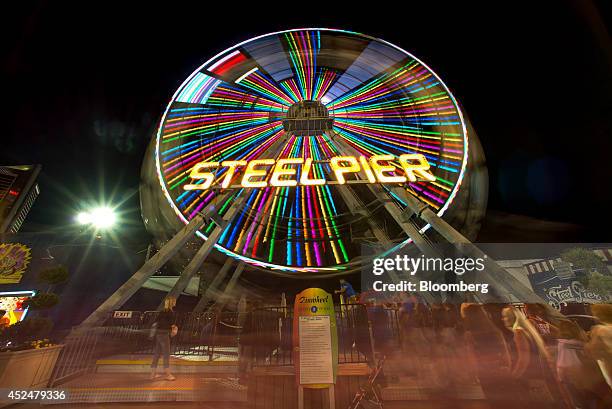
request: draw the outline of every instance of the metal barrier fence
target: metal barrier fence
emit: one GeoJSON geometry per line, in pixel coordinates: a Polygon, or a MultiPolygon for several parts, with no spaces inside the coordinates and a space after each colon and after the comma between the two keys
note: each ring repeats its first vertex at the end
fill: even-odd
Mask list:
{"type": "MultiPolygon", "coordinates": [[[[174,316],[175,323],[179,328],[177,336],[171,339],[171,355],[191,355],[208,356],[211,360],[215,354],[232,355],[237,355],[240,326],[236,325],[238,313],[228,312],[211,312],[195,313],[191,312],[182,314],[178,313],[174,316]]],[[[142,313],[138,313],[127,319],[123,318],[110,318],[104,325],[104,337],[121,340],[127,353],[134,354],[152,354],[154,350],[154,344],[149,338],[149,332],[158,315],[158,311],[149,311],[142,313]]]]}
{"type": "MultiPolygon", "coordinates": [[[[251,352],[251,362],[253,366],[281,366],[293,364],[292,344],[293,328],[293,310],[289,307],[271,307],[254,310],[247,318],[240,340],[240,345],[249,347],[251,352]]],[[[347,304],[335,307],[335,312],[338,337],[339,363],[350,363],[371,362],[374,356],[372,336],[368,311],[363,304],[347,304]]]]}
{"type": "Polygon", "coordinates": [[[95,364],[95,352],[98,344],[99,332],[95,330],[91,330],[84,332],[71,334],[66,337],[63,342],[64,346],[59,355],[50,380],[49,387],[52,387],[80,375],[89,372],[95,364]]]}
{"type": "MultiPolygon", "coordinates": [[[[247,314],[231,312],[216,312],[175,314],[175,321],[179,328],[178,335],[171,340],[171,355],[208,356],[210,361],[219,355],[237,356],[242,348],[241,359],[248,359],[253,366],[284,366],[293,364],[292,344],[293,330],[293,311],[291,307],[270,307],[255,310],[247,314]]],[[[145,312],[132,312],[131,316],[126,318],[109,317],[102,327],[73,332],[63,341],[64,345],[54,369],[50,386],[56,385],[95,368],[96,360],[117,354],[144,355],[153,355],[153,342],[149,337],[151,326],[156,320],[158,311],[145,312]]],[[[399,316],[396,309],[380,307],[367,307],[361,303],[335,306],[335,313],[338,337],[339,363],[372,363],[374,358],[374,349],[381,349],[392,342],[400,342],[399,316]]]]}
{"type": "MultiPolygon", "coordinates": [[[[110,316],[101,327],[73,331],[63,341],[64,346],[55,365],[49,386],[54,386],[93,370],[98,359],[119,354],[142,355],[153,355],[154,345],[149,336],[150,330],[157,317],[158,312],[133,312],[129,318],[115,318],[110,316]]],[[[198,313],[176,314],[175,321],[179,328],[177,336],[171,339],[171,355],[208,356],[209,360],[219,355],[238,356],[238,342],[240,327],[237,313],[223,312],[221,313],[198,313]]]]}
{"type": "Polygon", "coordinates": [[[395,307],[379,306],[368,306],[367,309],[372,328],[372,333],[375,344],[375,350],[385,352],[394,349],[401,348],[402,344],[402,332],[400,326],[400,316],[399,309],[395,307]]]}

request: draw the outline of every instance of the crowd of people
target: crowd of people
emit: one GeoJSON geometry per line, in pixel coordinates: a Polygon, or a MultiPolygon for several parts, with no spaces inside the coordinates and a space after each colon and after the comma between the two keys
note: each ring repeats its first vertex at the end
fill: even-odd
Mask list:
{"type": "Polygon", "coordinates": [[[592,305],[592,313],[597,319],[597,324],[585,329],[575,321],[549,316],[545,307],[537,304],[527,305],[477,304],[473,303],[428,305],[412,295],[400,304],[400,323],[404,350],[407,354],[406,365],[433,384],[443,388],[454,384],[479,383],[486,400],[497,402],[497,407],[515,407],[518,401],[523,407],[552,408],[597,408],[612,407],[612,385],[610,381],[612,354],[612,304],[592,305]]]}
{"type": "MultiPolygon", "coordinates": [[[[360,300],[350,285],[344,283],[339,293],[351,304],[340,312],[350,315],[345,322],[367,329],[367,321],[371,323],[372,333],[377,350],[388,356],[398,353],[397,345],[388,341],[395,337],[390,332],[388,309],[397,311],[401,345],[399,355],[405,370],[420,378],[429,388],[441,390],[461,387],[469,384],[478,385],[487,401],[494,402],[497,408],[520,406],[524,408],[566,408],[595,409],[612,407],[612,304],[590,305],[591,321],[577,321],[559,314],[550,314],[550,310],[541,304],[519,304],[515,305],[470,303],[456,304],[450,303],[428,304],[414,294],[389,303],[365,298],[360,300]],[[363,310],[349,306],[356,302],[363,304],[363,310]],[[362,315],[366,323],[357,320],[362,315]]],[[[265,356],[270,356],[271,351],[291,351],[291,316],[284,316],[276,310],[266,310],[256,303],[243,323],[240,339],[242,372],[246,370],[254,346],[266,348],[265,356]]],[[[178,328],[173,317],[174,300],[168,298],[164,311],[159,314],[150,336],[155,346],[151,375],[151,379],[162,378],[157,373],[158,358],[163,358],[165,380],[175,379],[169,370],[170,343],[178,328]]],[[[344,328],[340,338],[346,343],[344,350],[358,349],[368,357],[370,353],[367,332],[361,337],[358,332],[344,328]]]]}

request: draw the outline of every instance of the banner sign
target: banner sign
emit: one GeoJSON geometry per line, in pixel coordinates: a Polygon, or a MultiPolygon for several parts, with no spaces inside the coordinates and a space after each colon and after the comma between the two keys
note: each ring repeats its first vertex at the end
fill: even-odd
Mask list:
{"type": "Polygon", "coordinates": [[[0,321],[8,319],[8,324],[11,325],[23,320],[26,316],[29,309],[27,306],[24,306],[24,302],[36,294],[36,291],[8,291],[4,292],[0,292],[0,310],[4,312],[4,316],[0,316],[0,321]]]}
{"type": "Polygon", "coordinates": [[[582,283],[574,278],[562,279],[554,269],[550,271],[544,271],[529,275],[529,279],[533,288],[534,292],[544,299],[553,307],[557,309],[568,305],[568,303],[588,303],[590,304],[607,302],[606,297],[588,289],[586,289],[582,283]]]}
{"type": "Polygon", "coordinates": [[[0,243],[0,284],[14,284],[19,283],[31,260],[31,249],[20,243],[0,243]]]}
{"type": "Polygon", "coordinates": [[[295,299],[293,327],[293,337],[294,359],[297,384],[310,388],[324,388],[328,387],[336,382],[338,362],[338,344],[336,320],[332,296],[320,288],[309,288],[298,294],[295,299]]]}

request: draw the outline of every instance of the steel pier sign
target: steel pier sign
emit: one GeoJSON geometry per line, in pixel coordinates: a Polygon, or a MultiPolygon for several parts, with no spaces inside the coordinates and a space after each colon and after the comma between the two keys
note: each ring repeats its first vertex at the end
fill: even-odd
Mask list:
{"type": "Polygon", "coordinates": [[[436,177],[429,171],[430,165],[423,154],[404,154],[399,156],[389,155],[374,155],[368,158],[361,156],[336,156],[324,161],[316,161],[310,158],[259,159],[250,161],[242,160],[234,160],[218,162],[207,161],[198,163],[191,169],[190,176],[193,182],[182,186],[186,190],[206,190],[212,187],[229,188],[247,188],[284,187],[326,185],[353,183],[401,183],[421,181],[435,181],[436,177]],[[329,179],[319,172],[313,172],[313,166],[318,163],[328,163],[333,179],[329,179]],[[239,183],[235,184],[236,175],[238,170],[242,171],[242,176],[239,183]]]}

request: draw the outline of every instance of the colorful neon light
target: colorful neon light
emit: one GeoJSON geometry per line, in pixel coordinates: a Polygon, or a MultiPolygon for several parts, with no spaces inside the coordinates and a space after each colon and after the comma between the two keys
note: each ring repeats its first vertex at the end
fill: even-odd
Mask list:
{"type": "MultiPolygon", "coordinates": [[[[237,259],[260,267],[289,272],[331,272],[346,269],[362,250],[349,239],[351,216],[335,185],[326,182],[344,175],[346,162],[333,162],[331,158],[354,155],[343,148],[348,145],[357,154],[350,166],[360,169],[362,181],[396,183],[405,175],[409,191],[441,215],[449,208],[459,188],[467,163],[468,137],[460,109],[450,91],[430,68],[409,53],[387,42],[353,32],[325,29],[299,29],[264,35],[239,44],[215,56],[192,74],[177,91],[164,113],[157,136],[156,163],[162,190],[177,215],[184,223],[213,204],[221,215],[225,214],[237,197],[243,195],[245,206],[234,220],[226,225],[216,245],[218,250],[237,259]],[[333,130],[301,136],[285,132],[282,121],[291,105],[305,100],[322,101],[333,120],[333,130]],[[398,157],[419,154],[430,167],[425,178],[416,168],[412,176],[396,172],[415,162],[370,161],[371,157],[398,157]],[[208,189],[219,181],[227,188],[246,177],[247,183],[221,200],[216,200],[224,193],[217,189],[208,189]],[[201,163],[213,163],[219,166],[203,167],[192,173],[201,163]],[[234,161],[234,168],[225,165],[234,161]]],[[[198,233],[205,239],[215,226],[211,222],[198,233]]],[[[402,209],[406,204],[387,189],[388,196],[402,209]]],[[[421,224],[420,229],[424,232],[429,226],[421,224]]]]}

